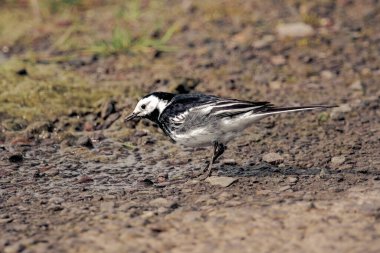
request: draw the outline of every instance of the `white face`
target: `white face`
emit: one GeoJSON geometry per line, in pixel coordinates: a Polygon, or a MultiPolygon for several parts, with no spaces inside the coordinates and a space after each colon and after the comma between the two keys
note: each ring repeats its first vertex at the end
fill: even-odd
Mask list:
{"type": "Polygon", "coordinates": [[[160,113],[161,113],[167,103],[167,101],[160,100],[160,99],[155,96],[151,96],[144,98],[139,101],[134,110],[133,113],[134,114],[139,117],[143,117],[150,114],[151,114],[157,107],[160,113]]]}

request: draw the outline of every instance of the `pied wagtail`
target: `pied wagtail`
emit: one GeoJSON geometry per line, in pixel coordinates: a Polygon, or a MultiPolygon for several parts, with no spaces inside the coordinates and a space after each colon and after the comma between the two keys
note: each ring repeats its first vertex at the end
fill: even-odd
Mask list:
{"type": "Polygon", "coordinates": [[[203,179],[207,178],[212,173],[212,164],[222,155],[226,148],[226,144],[254,122],[271,115],[282,113],[327,108],[334,107],[325,105],[317,105],[294,107],[276,107],[268,102],[257,102],[245,101],[202,94],[176,94],[161,92],[154,92],[142,98],[137,104],[133,112],[125,120],[130,120],[136,118],[146,118],[157,124],[164,132],[168,136],[176,143],[193,147],[213,146],[213,154],[207,166],[204,171],[203,179]]]}

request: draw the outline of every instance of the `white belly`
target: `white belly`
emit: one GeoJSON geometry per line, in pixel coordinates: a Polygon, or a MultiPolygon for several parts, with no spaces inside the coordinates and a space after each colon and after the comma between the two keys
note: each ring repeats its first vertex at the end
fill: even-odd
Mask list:
{"type": "Polygon", "coordinates": [[[182,133],[178,134],[174,133],[171,138],[181,145],[194,147],[211,146],[215,142],[226,144],[228,142],[241,134],[243,130],[250,126],[252,123],[263,118],[265,116],[257,115],[252,115],[251,113],[247,113],[235,118],[227,118],[223,119],[215,125],[207,127],[201,127],[182,133]]]}
{"type": "Polygon", "coordinates": [[[214,144],[212,143],[218,139],[218,134],[215,132],[206,131],[205,129],[195,129],[190,131],[185,134],[173,134],[172,139],[176,141],[176,143],[180,144],[181,145],[193,147],[196,147],[209,146],[214,144]]]}

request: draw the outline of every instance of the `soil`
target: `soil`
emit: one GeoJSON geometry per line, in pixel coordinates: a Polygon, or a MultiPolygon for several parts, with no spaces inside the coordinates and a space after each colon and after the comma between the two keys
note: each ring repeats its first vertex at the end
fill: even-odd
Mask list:
{"type": "MultiPolygon", "coordinates": [[[[77,52],[74,59],[56,61],[56,56],[62,49],[51,49],[50,41],[35,39],[28,43],[18,40],[9,45],[10,51],[0,53],[0,65],[13,64],[14,59],[24,59],[29,49],[38,52],[35,60],[23,62],[27,69],[5,70],[15,76],[14,82],[33,80],[33,85],[60,83],[60,87],[73,80],[69,92],[73,95],[77,86],[87,99],[82,104],[79,96],[64,96],[65,100],[49,100],[51,93],[22,108],[23,115],[36,108],[31,117],[21,117],[15,112],[0,111],[0,252],[315,252],[380,252],[380,25],[380,5],[375,1],[290,1],[163,1],[161,8],[173,8],[164,20],[170,23],[178,20],[179,28],[170,40],[173,50],[150,49],[142,52],[115,52],[103,55],[83,55],[77,52]],[[133,108],[139,96],[158,90],[174,92],[200,92],[241,99],[270,101],[276,105],[330,104],[339,106],[329,110],[287,114],[265,119],[248,129],[237,139],[231,142],[212,175],[215,180],[238,179],[229,185],[219,186],[192,177],[203,168],[211,153],[210,149],[190,149],[175,145],[151,122],[143,120],[124,123],[123,119],[133,108]],[[279,23],[287,24],[300,21],[312,28],[312,33],[284,38],[277,33],[279,23]],[[34,75],[35,66],[44,69],[51,65],[49,75],[34,75]],[[69,77],[63,80],[57,77],[68,73],[69,77]]],[[[117,1],[111,6],[94,5],[91,13],[120,5],[117,1]]],[[[2,105],[22,106],[22,102],[13,103],[9,95],[2,105]]],[[[78,12],[92,20],[88,9],[82,6],[78,12]]],[[[52,31],[40,29],[40,38],[45,37],[52,31]]],[[[4,84],[14,79],[4,74],[4,84]]],[[[107,18],[106,13],[94,26],[107,18]]],[[[2,91],[13,91],[11,86],[2,91]]]]}

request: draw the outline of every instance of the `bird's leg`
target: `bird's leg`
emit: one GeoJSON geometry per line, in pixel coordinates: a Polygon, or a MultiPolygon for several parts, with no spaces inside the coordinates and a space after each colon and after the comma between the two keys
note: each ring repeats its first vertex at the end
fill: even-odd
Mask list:
{"type": "Polygon", "coordinates": [[[214,151],[213,159],[213,163],[215,163],[215,162],[224,152],[226,148],[226,146],[224,144],[220,143],[218,143],[218,147],[217,148],[215,153],[214,151]]]}
{"type": "Polygon", "coordinates": [[[211,175],[212,171],[212,166],[215,161],[222,155],[225,150],[225,146],[223,144],[216,142],[214,142],[214,147],[213,154],[208,164],[205,168],[204,170],[204,174],[199,178],[202,180],[204,180],[211,175]]]}

